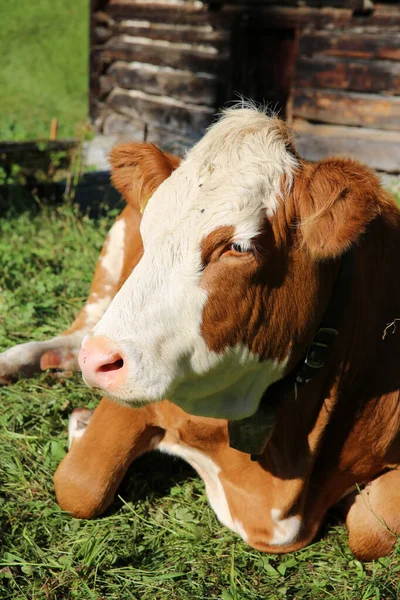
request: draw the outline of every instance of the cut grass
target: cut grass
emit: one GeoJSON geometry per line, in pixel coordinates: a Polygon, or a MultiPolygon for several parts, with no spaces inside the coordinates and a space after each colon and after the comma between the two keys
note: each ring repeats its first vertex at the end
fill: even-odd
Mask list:
{"type": "MultiPolygon", "coordinates": [[[[206,500],[203,484],[186,465],[155,453],[136,461],[120,488],[120,496],[104,517],[88,521],[78,521],[61,512],[56,504],[52,484],[52,475],[66,451],[68,415],[75,406],[96,406],[98,397],[84,386],[79,375],[61,382],[44,373],[0,390],[0,537],[0,598],[14,600],[94,599],[177,600],[206,599],[239,600],[290,599],[391,600],[400,597],[400,548],[390,557],[366,564],[354,559],[348,548],[346,529],[331,517],[318,541],[301,551],[279,557],[256,552],[218,523],[206,500]]],[[[13,206],[0,221],[0,349],[32,339],[42,339],[60,332],[69,324],[87,294],[95,261],[107,230],[115,216],[115,210],[96,220],[82,215],[68,204],[55,208],[32,202],[32,209],[21,212],[13,206]]]]}
{"type": "Polygon", "coordinates": [[[58,139],[75,137],[77,124],[88,121],[88,49],[89,27],[89,0],[59,0],[55,2],[51,0],[20,0],[0,2],[0,21],[1,25],[0,50],[2,61],[0,72],[0,140],[20,141],[43,138],[48,139],[52,117],[58,118],[59,128],[58,139]]]}

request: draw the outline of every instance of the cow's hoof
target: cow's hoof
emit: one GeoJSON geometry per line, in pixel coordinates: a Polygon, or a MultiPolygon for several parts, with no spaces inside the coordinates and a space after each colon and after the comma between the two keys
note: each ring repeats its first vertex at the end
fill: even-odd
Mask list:
{"type": "Polygon", "coordinates": [[[62,372],[62,376],[66,377],[67,376],[74,371],[79,369],[76,352],[65,349],[60,349],[58,350],[51,350],[44,352],[40,359],[40,366],[41,370],[55,369],[62,372]]]}

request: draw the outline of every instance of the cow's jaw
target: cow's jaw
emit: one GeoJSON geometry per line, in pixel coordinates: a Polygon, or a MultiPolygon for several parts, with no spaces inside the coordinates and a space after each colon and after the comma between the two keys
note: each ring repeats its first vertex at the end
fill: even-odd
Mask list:
{"type": "MultiPolygon", "coordinates": [[[[265,389],[283,375],[288,356],[262,358],[245,343],[227,343],[224,348],[214,351],[207,342],[203,327],[203,317],[209,298],[207,287],[203,283],[204,259],[201,246],[214,232],[229,229],[231,242],[251,243],[260,231],[266,218],[274,214],[280,200],[280,188],[283,177],[290,182],[295,161],[287,151],[276,129],[276,121],[254,111],[237,111],[230,119],[255,119],[253,135],[250,122],[235,146],[235,124],[222,122],[218,123],[191,152],[179,168],[162,184],[149,201],[143,217],[141,229],[144,247],[143,257],[90,335],[107,337],[117,347],[126,365],[124,380],[103,390],[112,398],[127,403],[154,401],[167,397],[192,414],[232,419],[239,419],[254,413],[265,389]],[[261,143],[267,144],[266,155],[255,157],[261,143]]],[[[218,306],[214,316],[218,325],[218,306]]]]}

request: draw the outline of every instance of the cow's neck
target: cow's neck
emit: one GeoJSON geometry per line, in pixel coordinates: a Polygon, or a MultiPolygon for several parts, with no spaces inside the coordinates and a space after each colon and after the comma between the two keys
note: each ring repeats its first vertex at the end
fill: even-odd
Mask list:
{"type": "Polygon", "coordinates": [[[343,380],[343,384],[367,393],[366,400],[391,389],[398,389],[400,373],[399,365],[400,355],[400,327],[395,332],[392,327],[385,331],[387,325],[400,316],[400,278],[394,274],[394,265],[398,265],[400,257],[400,225],[396,228],[388,225],[382,217],[372,223],[367,236],[361,240],[357,254],[354,282],[354,290],[349,313],[346,318],[342,354],[344,359],[351,367],[351,371],[343,380]]]}
{"type": "Polygon", "coordinates": [[[400,241],[399,230],[383,227],[380,220],[372,224],[369,234],[376,242],[365,244],[363,239],[357,249],[352,296],[337,345],[326,370],[311,384],[299,390],[297,399],[288,392],[280,403],[274,433],[260,461],[265,470],[270,472],[279,486],[284,485],[288,507],[306,503],[309,496],[306,490],[311,482],[312,490],[318,489],[320,499],[312,498],[314,511],[319,504],[321,512],[340,498],[355,481],[361,484],[392,464],[400,461],[400,442],[395,440],[400,422],[399,390],[400,386],[400,321],[395,332],[393,325],[385,332],[385,327],[400,315],[400,279],[393,276],[393,264],[398,262],[400,255],[400,241]],[[392,414],[391,425],[386,420],[384,431],[380,417],[383,408],[392,414]],[[381,440],[380,447],[374,441],[381,440]]]}

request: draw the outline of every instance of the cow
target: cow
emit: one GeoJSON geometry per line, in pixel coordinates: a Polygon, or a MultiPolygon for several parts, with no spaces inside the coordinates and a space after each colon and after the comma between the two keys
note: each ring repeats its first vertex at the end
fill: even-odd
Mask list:
{"type": "Polygon", "coordinates": [[[329,508],[339,506],[347,522],[350,550],[363,561],[390,554],[400,532],[400,333],[395,326],[400,314],[400,280],[397,272],[400,248],[400,212],[373,172],[350,158],[334,157],[313,164],[299,157],[288,126],[278,118],[252,106],[228,109],[181,161],[147,143],[119,144],[111,153],[112,181],[128,203],[107,236],[96,269],[88,301],[69,330],[51,340],[20,345],[0,354],[0,377],[6,383],[18,374],[29,375],[40,368],[81,369],[86,383],[105,394],[95,411],[74,410],[69,423],[70,448],[53,477],[60,508],[82,519],[99,515],[109,507],[130,464],[138,456],[155,449],[187,460],[204,480],[208,500],[220,521],[259,551],[282,554],[302,548],[314,539],[329,508]]]}

